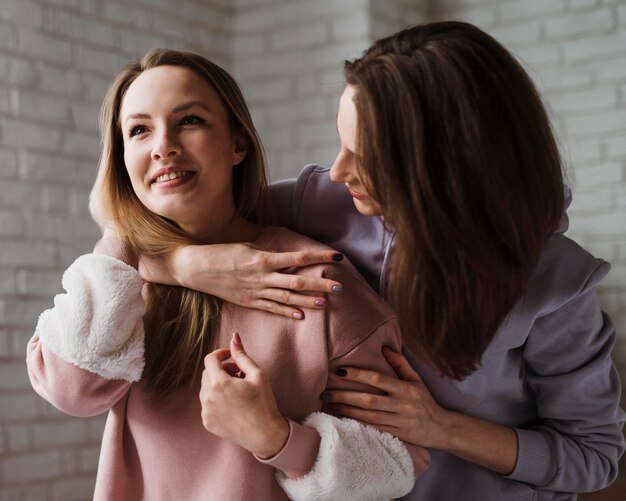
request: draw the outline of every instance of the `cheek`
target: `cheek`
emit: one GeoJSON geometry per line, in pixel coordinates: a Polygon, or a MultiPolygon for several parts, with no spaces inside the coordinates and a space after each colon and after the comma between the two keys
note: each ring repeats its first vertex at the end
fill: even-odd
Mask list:
{"type": "Polygon", "coordinates": [[[128,173],[134,188],[136,189],[138,185],[143,183],[143,178],[147,169],[147,165],[133,149],[126,149],[124,153],[124,162],[128,173]]]}

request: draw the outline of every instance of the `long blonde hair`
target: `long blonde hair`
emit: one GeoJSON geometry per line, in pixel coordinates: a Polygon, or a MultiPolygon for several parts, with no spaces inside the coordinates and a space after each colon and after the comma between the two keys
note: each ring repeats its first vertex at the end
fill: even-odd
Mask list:
{"type": "MultiPolygon", "coordinates": [[[[140,202],[133,189],[124,161],[124,148],[120,117],[122,101],[129,87],[142,72],[152,68],[167,65],[187,68],[203,78],[219,96],[228,113],[232,129],[246,139],[246,155],[243,161],[233,168],[233,196],[237,212],[244,218],[256,219],[263,204],[267,183],[263,149],[242,93],[234,79],[222,68],[203,57],[194,53],[154,48],[138,62],[130,64],[119,73],[109,89],[101,107],[100,118],[102,149],[97,178],[90,196],[90,212],[101,227],[110,226],[123,238],[138,255],[161,255],[180,245],[205,243],[191,237],[174,223],[150,211],[140,202]]],[[[185,288],[153,284],[148,284],[147,312],[144,318],[146,337],[146,363],[142,379],[155,396],[162,397],[192,381],[202,368],[203,357],[212,348],[220,320],[221,299],[185,288]]]]}

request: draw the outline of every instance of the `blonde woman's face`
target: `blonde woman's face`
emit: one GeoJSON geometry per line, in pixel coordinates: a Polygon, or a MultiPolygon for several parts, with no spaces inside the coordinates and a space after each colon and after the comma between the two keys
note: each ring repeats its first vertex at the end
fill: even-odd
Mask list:
{"type": "Polygon", "coordinates": [[[229,217],[234,211],[232,192],[232,167],[243,160],[246,152],[237,147],[237,139],[231,129],[227,112],[219,97],[205,80],[189,69],[175,66],[161,66],[145,71],[137,77],[127,90],[121,106],[121,124],[124,141],[124,158],[133,188],[140,201],[150,210],[193,231],[199,221],[209,221],[221,217],[229,217]]]}
{"type": "Polygon", "coordinates": [[[337,127],[341,148],[330,170],[330,176],[333,181],[345,184],[351,196],[358,211],[365,215],[380,215],[380,210],[378,206],[371,198],[367,192],[366,184],[358,171],[356,146],[357,138],[357,111],[353,100],[356,92],[354,87],[346,86],[340,99],[337,117],[337,127]]]}

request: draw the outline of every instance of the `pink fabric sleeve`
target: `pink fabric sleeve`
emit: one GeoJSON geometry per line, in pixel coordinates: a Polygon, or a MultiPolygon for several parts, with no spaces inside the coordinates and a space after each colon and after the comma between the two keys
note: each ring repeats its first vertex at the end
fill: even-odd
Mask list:
{"type": "Polygon", "coordinates": [[[264,460],[256,457],[262,463],[270,465],[280,470],[289,478],[298,478],[310,471],[314,464],[318,454],[320,442],[320,436],[314,428],[289,420],[290,426],[290,433],[287,441],[281,450],[275,456],[264,460]]]}
{"type": "Polygon", "coordinates": [[[96,254],[107,255],[123,262],[136,269],[138,268],[138,258],[127,243],[110,230],[105,230],[105,232],[101,239],[95,245],[93,253],[96,254]]]}
{"type": "Polygon", "coordinates": [[[64,413],[80,417],[93,416],[109,410],[128,390],[130,383],[124,380],[109,380],[65,361],[44,347],[36,334],[27,345],[27,368],[29,377],[34,390],[42,397],[64,413]]]}

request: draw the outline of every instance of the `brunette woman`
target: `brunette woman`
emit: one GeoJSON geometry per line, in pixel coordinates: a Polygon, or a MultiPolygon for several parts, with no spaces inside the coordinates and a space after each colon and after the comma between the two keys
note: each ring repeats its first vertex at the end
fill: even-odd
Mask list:
{"type": "MultiPolygon", "coordinates": [[[[321,396],[339,412],[431,450],[432,463],[406,500],[573,500],[578,493],[602,488],[616,479],[618,460],[624,449],[624,413],[619,409],[620,383],[610,357],[616,334],[610,319],[599,309],[595,288],[609,270],[609,264],[592,256],[566,236],[569,193],[564,184],[562,163],[544,106],[530,78],[511,54],[492,37],[466,22],[441,22],[412,27],[375,43],[360,57],[344,64],[346,83],[336,120],[342,149],[330,170],[308,165],[297,180],[276,184],[272,196],[285,225],[329,244],[355,261],[372,287],[387,298],[400,318],[405,355],[384,349],[385,355],[404,381],[393,380],[377,372],[344,366],[337,372],[347,381],[364,383],[385,393],[375,396],[359,392],[330,389],[321,396]]],[[[287,277],[275,269],[293,265],[296,255],[270,255],[240,246],[231,250],[252,265],[237,266],[237,278],[227,277],[211,259],[223,249],[183,247],[172,254],[170,280],[179,277],[187,286],[226,295],[232,300],[290,316],[315,300],[296,291],[284,292],[287,277]]],[[[307,289],[330,292],[333,282],[306,283],[307,289]]],[[[164,271],[155,265],[149,269],[154,278],[164,271]]],[[[235,268],[233,262],[223,262],[222,269],[235,268]]]]}

